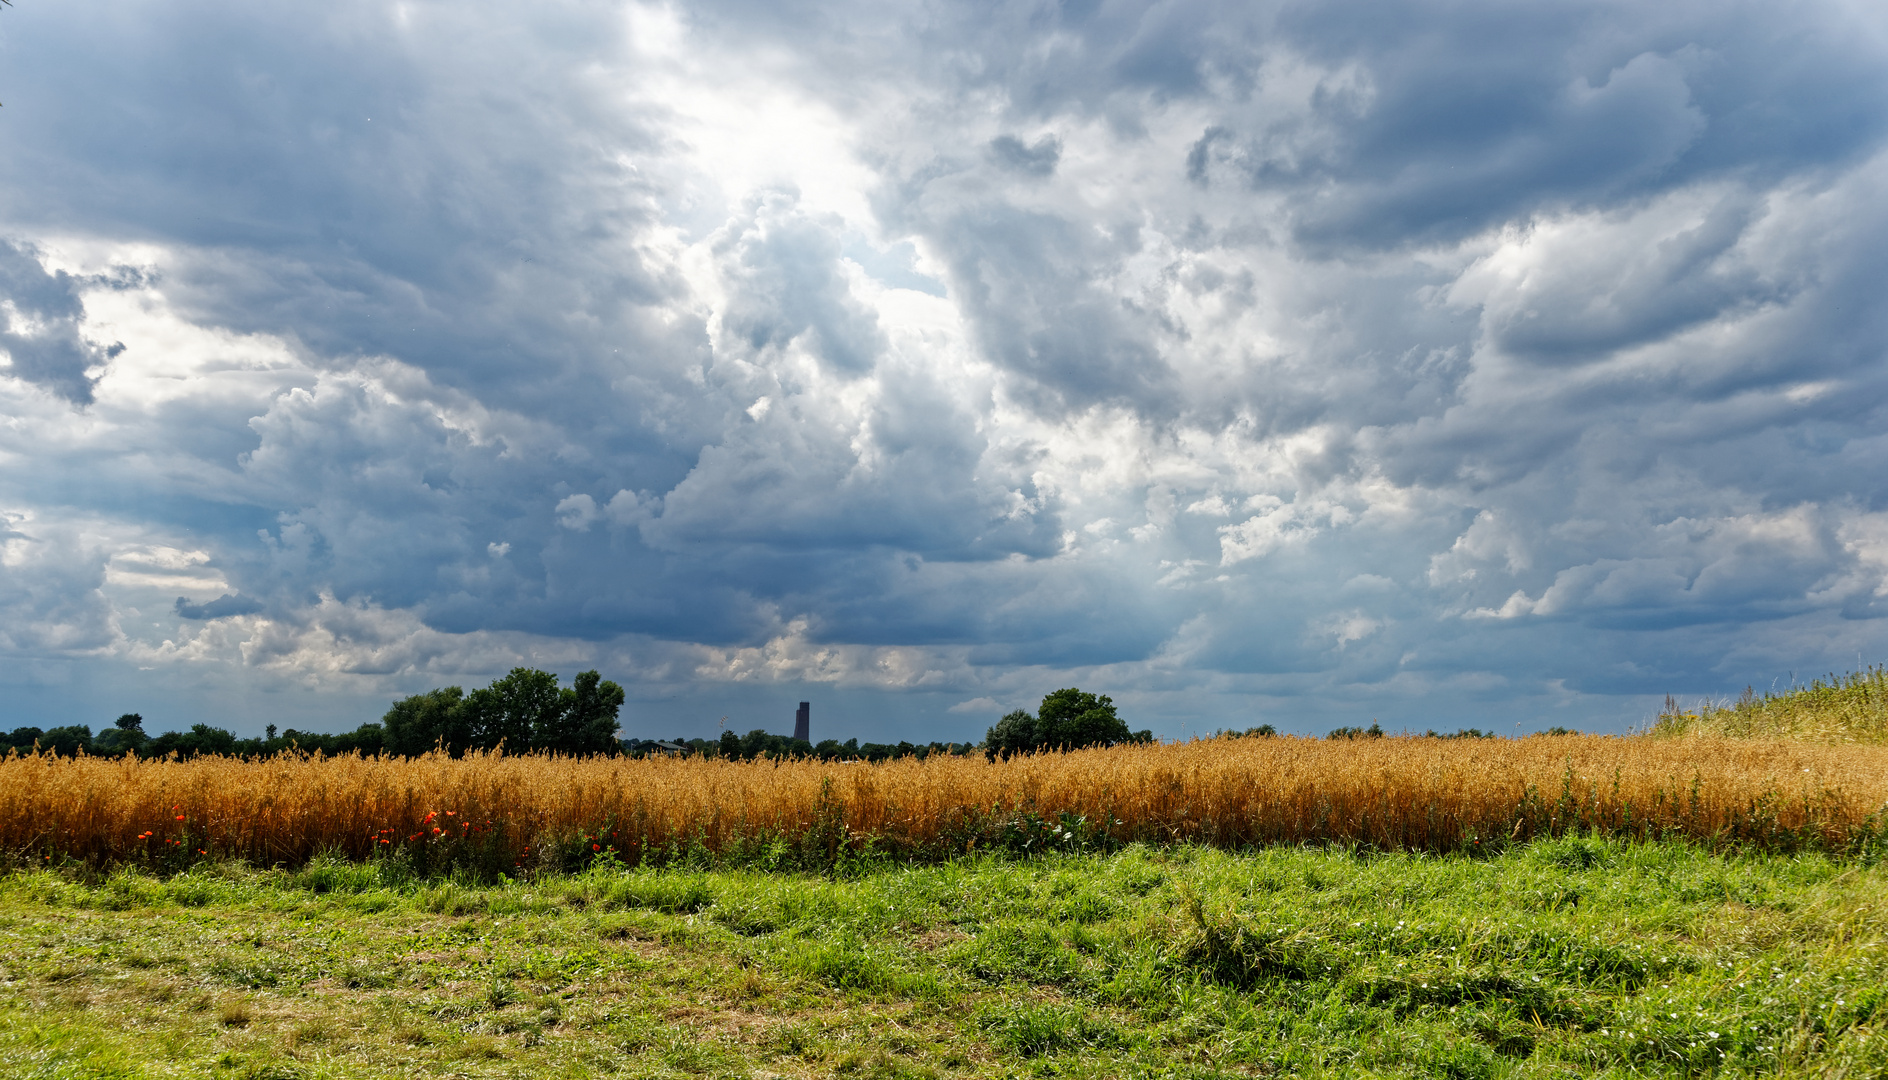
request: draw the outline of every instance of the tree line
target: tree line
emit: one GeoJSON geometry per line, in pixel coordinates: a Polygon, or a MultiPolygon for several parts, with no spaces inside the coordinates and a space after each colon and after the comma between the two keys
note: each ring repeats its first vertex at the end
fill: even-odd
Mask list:
{"type": "MultiPolygon", "coordinates": [[[[40,751],[63,755],[166,757],[206,754],[257,756],[292,750],[305,752],[420,755],[441,747],[454,756],[504,747],[510,753],[550,752],[575,756],[680,754],[734,760],[794,757],[875,762],[898,758],[981,753],[994,762],[1018,754],[1153,742],[1151,730],[1130,731],[1110,698],[1069,687],[1046,694],[1035,714],[1015,709],[987,730],[983,742],[878,743],[828,739],[815,744],[755,728],[743,736],[726,730],[716,739],[679,737],[669,740],[618,737],[618,723],[625,692],[594,670],[579,673],[566,688],[552,672],[520,667],[486,687],[468,692],[454,685],[397,700],[378,722],[365,723],[349,733],[309,733],[268,725],[264,737],[239,738],[227,730],[198,722],[186,730],[147,735],[140,713],[126,713],[96,735],[87,724],[43,729],[29,726],[0,734],[0,755],[40,751]]],[[[1368,727],[1338,727],[1325,737],[1332,739],[1372,739],[1387,735],[1375,721],[1368,727]]],[[[1220,730],[1217,738],[1274,737],[1277,730],[1267,724],[1239,731],[1220,730]]],[[[1450,734],[1426,733],[1431,738],[1493,738],[1494,734],[1469,727],[1450,734]]],[[[1540,735],[1578,734],[1557,726],[1540,735]]]]}
{"type": "Polygon", "coordinates": [[[636,757],[659,755],[695,755],[733,760],[754,760],[763,758],[810,757],[828,761],[882,761],[911,756],[921,760],[936,755],[963,756],[979,750],[979,743],[935,742],[916,744],[906,741],[891,743],[860,742],[855,738],[841,742],[832,738],[814,743],[756,729],[743,736],[727,730],[716,739],[678,737],[670,740],[625,739],[621,752],[636,757]]]}
{"type": "Polygon", "coordinates": [[[365,723],[353,731],[329,734],[282,730],[269,723],[262,738],[239,738],[225,729],[198,722],[185,731],[148,735],[141,714],[127,713],[95,735],[87,724],[52,728],[22,727],[0,736],[0,756],[11,750],[113,756],[131,753],[144,757],[208,754],[252,756],[295,750],[308,752],[419,755],[441,746],[454,755],[504,746],[509,753],[544,751],[575,755],[621,753],[616,731],[625,691],[593,670],[577,674],[570,687],[560,687],[557,674],[520,666],[487,687],[468,692],[454,685],[396,701],[379,722],[365,723]]]}
{"type": "Polygon", "coordinates": [[[262,737],[240,738],[225,729],[198,722],[186,730],[149,735],[140,714],[128,712],[97,734],[86,724],[42,729],[28,725],[0,735],[0,756],[12,751],[158,758],[204,754],[255,756],[287,751],[415,756],[440,748],[454,756],[504,747],[509,753],[551,752],[575,756],[683,754],[738,760],[795,756],[847,762],[983,753],[992,761],[1018,754],[1152,741],[1152,731],[1129,732],[1110,698],[1068,687],[1045,696],[1036,714],[1014,710],[989,729],[983,742],[878,743],[828,739],[815,744],[755,728],[743,736],[727,730],[716,739],[620,739],[617,731],[625,691],[593,670],[577,674],[570,687],[561,687],[554,673],[520,667],[486,687],[468,692],[454,685],[397,700],[380,719],[344,733],[311,733],[268,725],[262,737]]]}
{"type": "Polygon", "coordinates": [[[925,744],[825,740],[817,744],[756,729],[743,736],[724,731],[718,739],[632,740],[625,743],[626,753],[687,753],[738,760],[793,756],[835,760],[879,761],[910,756],[921,759],[940,754],[964,756],[981,750],[990,761],[1044,750],[1064,750],[1152,741],[1152,731],[1130,732],[1110,698],[1068,687],[1045,696],[1035,716],[1023,710],[1011,711],[988,730],[982,743],[932,742],[925,744]]]}

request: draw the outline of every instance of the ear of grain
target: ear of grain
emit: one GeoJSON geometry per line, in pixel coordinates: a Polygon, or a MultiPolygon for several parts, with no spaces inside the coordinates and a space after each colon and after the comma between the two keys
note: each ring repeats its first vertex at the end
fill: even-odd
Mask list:
{"type": "Polygon", "coordinates": [[[414,759],[282,755],[257,761],[208,756],[185,761],[14,756],[0,761],[0,850],[31,858],[168,864],[234,856],[263,865],[301,865],[323,851],[358,860],[398,851],[424,869],[453,864],[508,870],[614,850],[627,861],[739,850],[772,840],[939,858],[980,844],[1063,844],[1069,822],[1087,840],[1252,844],[1340,842],[1391,849],[1456,850],[1569,832],[1645,837],[1688,837],[1720,845],[1851,848],[1880,834],[1888,795],[1888,747],[1698,737],[1670,739],[1567,736],[1504,740],[1239,738],[1034,755],[1000,762],[945,756],[868,765],[799,760],[759,761],[429,755],[414,759]]]}

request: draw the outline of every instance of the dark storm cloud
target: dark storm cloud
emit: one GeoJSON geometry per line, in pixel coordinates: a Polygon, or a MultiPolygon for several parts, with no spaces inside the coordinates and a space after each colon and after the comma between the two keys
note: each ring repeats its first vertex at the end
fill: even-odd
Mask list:
{"type": "Polygon", "coordinates": [[[121,343],[101,346],[82,337],[78,328],[83,309],[78,290],[85,284],[63,271],[47,273],[32,247],[0,240],[0,319],[6,322],[0,330],[0,350],[8,359],[7,374],[41,386],[76,405],[90,404],[96,376],[92,373],[123,350],[121,343]]]}
{"type": "Polygon", "coordinates": [[[688,349],[642,323],[642,313],[678,288],[648,273],[624,238],[647,221],[648,181],[635,162],[654,148],[635,114],[597,109],[582,69],[609,58],[609,13],[568,8],[542,12],[524,28],[459,18],[450,8],[425,8],[404,25],[396,11],[366,4],[300,12],[199,5],[157,16],[132,6],[105,5],[98,19],[12,28],[38,34],[19,103],[25,152],[0,165],[0,205],[19,226],[108,231],[193,245],[198,255],[171,270],[173,294],[204,320],[238,329],[290,334],[325,355],[393,354],[423,365],[441,382],[536,399],[537,409],[582,410],[614,373],[605,370],[626,338],[644,350],[688,349]],[[518,47],[512,29],[527,29],[544,51],[518,47]],[[84,73],[113,71],[107,86],[84,73]]]}
{"type": "Polygon", "coordinates": [[[1060,159],[1062,147],[1060,140],[1051,135],[1045,135],[1032,144],[1026,144],[1016,136],[1006,134],[993,139],[988,146],[991,154],[998,163],[1009,169],[1032,176],[1048,176],[1053,174],[1060,159]]]}
{"type": "Polygon", "coordinates": [[[175,614],[185,619],[196,620],[211,620],[255,613],[263,609],[261,603],[252,598],[242,597],[231,594],[225,594],[209,602],[201,604],[192,603],[186,597],[178,597],[174,605],[175,614]]]}
{"type": "MultiPolygon", "coordinates": [[[[1551,363],[1579,362],[1604,357],[1621,347],[1662,338],[1735,309],[1784,301],[1797,283],[1766,280],[1756,268],[1733,257],[1732,250],[1752,223],[1756,211],[1748,197],[1733,197],[1713,206],[1698,223],[1662,240],[1655,249],[1624,267],[1624,274],[1601,281],[1556,281],[1535,286],[1535,303],[1525,309],[1490,311],[1483,317],[1487,344],[1505,352],[1551,363]],[[1545,306],[1539,301],[1563,293],[1545,306]]],[[[1555,267],[1540,268],[1549,277],[1557,276],[1555,267]]]]}
{"type": "Polygon", "coordinates": [[[9,151],[0,162],[0,274],[7,352],[0,586],[9,664],[87,655],[179,673],[216,661],[273,678],[409,678],[516,663],[532,649],[619,662],[680,696],[699,680],[814,679],[1028,700],[1035,681],[1108,680],[1182,717],[1194,690],[1325,711],[1407,701],[1435,711],[1565,706],[1618,721],[1618,696],[1708,687],[1751,670],[1880,646],[1888,589],[1888,318],[1876,298],[1885,263],[1883,62],[1879,18],[1833,5],[1031,3],[937,8],[833,4],[242,7],[204,0],[164,10],[102,1],[7,12],[9,151]]]}
{"type": "Polygon", "coordinates": [[[30,519],[16,513],[0,515],[0,544],[7,557],[0,561],[0,653],[10,661],[27,663],[64,654],[94,652],[110,646],[115,638],[111,605],[100,591],[105,569],[79,531],[30,519]]]}
{"type": "Polygon", "coordinates": [[[1157,411],[1174,390],[1169,370],[1152,345],[1147,320],[1097,284],[1097,271],[1115,264],[1138,249],[1138,231],[1132,223],[1114,223],[1110,230],[1002,203],[961,205],[944,198],[942,212],[922,222],[926,233],[946,261],[955,298],[968,312],[985,354],[1004,368],[1026,377],[1048,392],[1039,402],[1046,410],[1078,409],[1099,401],[1132,402],[1134,407],[1157,411]]]}
{"type": "Polygon", "coordinates": [[[1299,237],[1312,244],[1381,246],[1449,239],[1529,211],[1639,196],[1725,172],[1772,177],[1864,155],[1879,144],[1888,117],[1861,104],[1888,89],[1874,46],[1848,32],[1839,8],[1787,12],[1758,5],[1679,4],[1644,13],[1603,5],[1418,5],[1381,9],[1367,19],[1320,4],[1288,7],[1277,24],[1287,41],[1329,68],[1305,115],[1272,122],[1228,109],[1220,138],[1205,146],[1255,186],[1292,192],[1299,237]]]}

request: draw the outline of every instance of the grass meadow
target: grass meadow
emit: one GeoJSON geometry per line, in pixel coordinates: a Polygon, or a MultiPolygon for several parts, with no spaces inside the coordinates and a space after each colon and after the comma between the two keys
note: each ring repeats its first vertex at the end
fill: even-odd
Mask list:
{"type": "Polygon", "coordinates": [[[1877,666],[1846,674],[1832,674],[1805,685],[1794,685],[1780,692],[1772,690],[1759,697],[1751,687],[1738,698],[1726,700],[1704,700],[1687,710],[1668,697],[1667,707],[1650,728],[1650,734],[1661,737],[1708,735],[1741,738],[1786,738],[1829,744],[1888,744],[1888,668],[1877,666]]]}
{"type": "Polygon", "coordinates": [[[1875,1077],[1888,1074],[1888,867],[1819,853],[1710,852],[1695,844],[1567,837],[1516,846],[1490,859],[1283,845],[1232,852],[1194,844],[1132,845],[1104,854],[980,855],[925,865],[857,863],[830,874],[733,869],[633,869],[605,861],[583,871],[487,884],[326,857],[292,870],[206,862],[178,874],[17,871],[0,883],[0,1075],[19,1078],[189,1076],[287,1080],[368,1077],[1559,1077],[1708,1076],[1875,1077]]]}
{"type": "Polygon", "coordinates": [[[0,1076],[45,1079],[160,1076],[295,1080],[395,1077],[1888,1077],[1888,752],[1849,700],[1877,692],[1878,673],[1817,692],[1851,718],[1836,726],[1774,698],[1668,713],[1640,737],[1547,736],[1512,739],[1235,737],[988,760],[944,755],[879,763],[465,756],[149,760],[15,755],[0,764],[0,1076]]]}

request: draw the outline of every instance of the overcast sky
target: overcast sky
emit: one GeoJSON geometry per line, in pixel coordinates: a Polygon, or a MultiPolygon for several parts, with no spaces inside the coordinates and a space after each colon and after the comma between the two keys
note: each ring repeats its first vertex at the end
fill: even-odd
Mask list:
{"type": "Polygon", "coordinates": [[[1875,3],[1088,3],[303,3],[22,0],[0,14],[0,726],[91,723],[140,710],[150,726],[353,728],[399,695],[538,665],[566,676],[592,666],[626,686],[631,735],[788,728],[797,701],[812,700],[815,737],[962,739],[1063,685],[1113,694],[1130,724],[1170,737],[1228,726],[1628,730],[1666,695],[1724,694],[1888,659],[1888,18],[1875,3]]]}

